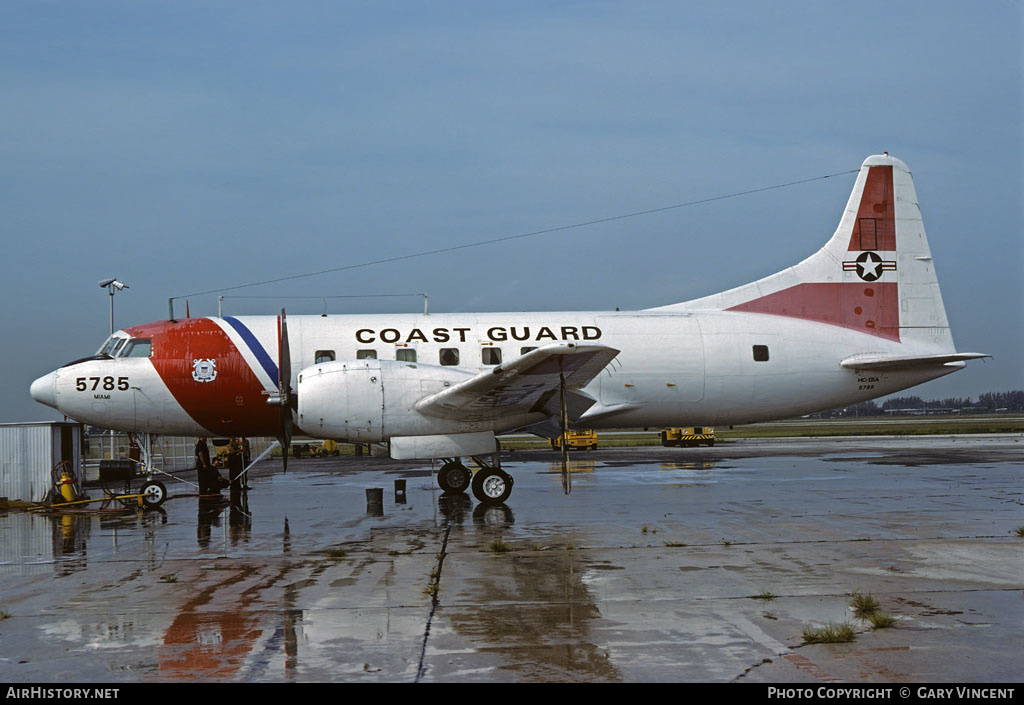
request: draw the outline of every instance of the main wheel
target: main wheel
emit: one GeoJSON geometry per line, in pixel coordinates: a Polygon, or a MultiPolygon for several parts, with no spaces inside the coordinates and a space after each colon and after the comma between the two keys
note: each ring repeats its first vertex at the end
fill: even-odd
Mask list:
{"type": "Polygon", "coordinates": [[[449,494],[456,494],[464,492],[470,485],[471,481],[471,474],[469,470],[460,463],[455,462],[445,463],[439,471],[438,476],[438,483],[444,493],[449,494]]]}
{"type": "Polygon", "coordinates": [[[505,502],[511,493],[514,482],[511,477],[502,471],[495,468],[482,468],[473,476],[472,485],[473,494],[480,502],[491,505],[499,505],[505,502]]]}
{"type": "Polygon", "coordinates": [[[160,506],[167,499],[167,492],[165,487],[161,482],[153,480],[148,480],[142,487],[140,494],[143,495],[142,500],[147,506],[154,507],[160,506]]]}

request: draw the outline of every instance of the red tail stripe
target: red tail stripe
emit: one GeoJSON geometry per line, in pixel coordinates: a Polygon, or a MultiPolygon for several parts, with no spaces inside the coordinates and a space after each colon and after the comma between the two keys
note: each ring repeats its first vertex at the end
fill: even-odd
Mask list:
{"type": "Polygon", "coordinates": [[[824,283],[804,283],[733,307],[726,310],[786,316],[825,323],[855,330],[899,342],[899,309],[898,286],[895,282],[852,283],[848,282],[828,282],[824,283]]]}

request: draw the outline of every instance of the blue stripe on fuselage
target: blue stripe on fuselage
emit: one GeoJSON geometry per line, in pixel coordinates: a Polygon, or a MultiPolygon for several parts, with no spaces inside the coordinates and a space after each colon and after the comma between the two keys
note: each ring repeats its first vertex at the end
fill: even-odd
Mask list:
{"type": "Polygon", "coordinates": [[[276,384],[280,386],[279,380],[280,378],[278,368],[257,338],[246,326],[237,319],[233,317],[225,317],[224,320],[228,322],[241,337],[255,356],[265,371],[276,384]]]}

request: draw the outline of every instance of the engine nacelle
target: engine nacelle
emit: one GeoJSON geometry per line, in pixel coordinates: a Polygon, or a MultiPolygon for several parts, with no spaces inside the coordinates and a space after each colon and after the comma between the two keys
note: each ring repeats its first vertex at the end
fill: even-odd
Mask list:
{"type": "Polygon", "coordinates": [[[351,442],[379,442],[394,436],[418,436],[463,433],[491,430],[494,425],[487,423],[454,421],[430,417],[417,412],[412,406],[419,400],[470,377],[471,373],[452,368],[399,361],[366,359],[365,360],[325,362],[305,368],[298,374],[298,425],[304,433],[318,437],[351,442]]]}

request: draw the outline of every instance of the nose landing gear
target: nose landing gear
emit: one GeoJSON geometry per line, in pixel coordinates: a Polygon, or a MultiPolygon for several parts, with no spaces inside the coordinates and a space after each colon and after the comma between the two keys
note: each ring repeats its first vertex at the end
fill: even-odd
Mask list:
{"type": "Polygon", "coordinates": [[[158,507],[164,502],[168,495],[165,486],[160,482],[149,478],[142,487],[140,493],[143,502],[150,507],[158,507]]]}

